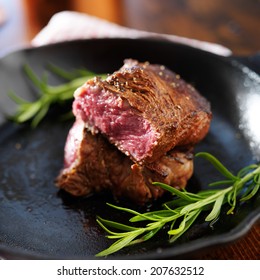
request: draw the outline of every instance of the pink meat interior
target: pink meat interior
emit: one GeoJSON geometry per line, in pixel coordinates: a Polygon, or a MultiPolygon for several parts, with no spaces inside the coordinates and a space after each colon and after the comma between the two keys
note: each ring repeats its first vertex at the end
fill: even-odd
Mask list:
{"type": "Polygon", "coordinates": [[[119,95],[100,88],[96,86],[87,86],[89,85],[83,87],[76,92],[73,107],[74,114],[82,119],[87,124],[89,128],[104,134],[122,151],[127,155],[130,155],[138,161],[141,161],[144,157],[148,155],[156,141],[156,133],[148,121],[143,118],[136,109],[132,108],[126,100],[122,99],[119,95]]]}
{"type": "Polygon", "coordinates": [[[76,160],[80,160],[78,158],[78,151],[83,138],[84,132],[84,122],[80,119],[76,121],[75,122],[69,132],[67,138],[64,151],[64,167],[67,168],[71,166],[76,160]]]}

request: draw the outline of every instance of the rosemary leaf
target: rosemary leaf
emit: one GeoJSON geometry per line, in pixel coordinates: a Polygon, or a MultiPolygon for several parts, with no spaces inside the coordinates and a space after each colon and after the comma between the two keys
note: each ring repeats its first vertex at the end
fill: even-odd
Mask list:
{"type": "Polygon", "coordinates": [[[47,86],[45,82],[46,81],[41,81],[36,75],[30,67],[29,65],[25,65],[24,67],[25,73],[26,73],[28,77],[35,86],[37,88],[42,92],[45,92],[46,90],[46,86],[47,86]]]}
{"type": "Polygon", "coordinates": [[[227,178],[232,179],[230,180],[235,180],[238,178],[232,174],[221,162],[212,155],[208,153],[202,152],[196,154],[196,157],[201,157],[207,159],[221,174],[227,178]]]}
{"type": "Polygon", "coordinates": [[[10,91],[9,90],[8,95],[15,103],[20,105],[25,104],[31,103],[26,100],[18,96],[13,92],[15,91],[10,91]]]}
{"type": "Polygon", "coordinates": [[[41,108],[42,107],[40,102],[36,102],[29,105],[28,103],[24,104],[21,105],[21,110],[19,110],[16,117],[16,121],[20,123],[22,123],[30,119],[38,113],[41,108]]]}
{"type": "Polygon", "coordinates": [[[190,219],[186,222],[185,227],[182,232],[180,232],[177,234],[172,236],[169,241],[171,243],[175,242],[176,240],[188,230],[195,221],[201,212],[201,210],[196,210],[198,211],[194,211],[191,215],[190,213],[190,219]]]}
{"type": "Polygon", "coordinates": [[[183,231],[185,227],[186,222],[188,215],[186,214],[179,226],[178,228],[174,229],[172,229],[169,231],[168,232],[169,235],[176,235],[182,232],[183,232],[183,231]]]}
{"type": "Polygon", "coordinates": [[[98,220],[102,222],[104,224],[116,229],[131,231],[138,229],[137,227],[134,227],[126,225],[121,223],[115,222],[109,220],[103,219],[100,217],[98,217],[98,220]]]}
{"type": "Polygon", "coordinates": [[[158,182],[154,182],[153,185],[156,185],[168,191],[173,194],[174,194],[183,199],[187,201],[193,202],[191,201],[196,201],[199,199],[192,196],[191,194],[191,197],[187,191],[181,191],[170,186],[163,183],[158,182]]]}
{"type": "Polygon", "coordinates": [[[225,193],[224,193],[220,195],[216,200],[212,209],[212,210],[205,219],[205,221],[210,221],[214,220],[219,216],[221,209],[221,207],[223,203],[223,201],[225,197],[225,193]]]}
{"type": "Polygon", "coordinates": [[[148,212],[144,215],[137,215],[133,217],[128,221],[133,222],[138,222],[146,220],[149,218],[152,220],[156,221],[161,219],[162,218],[168,217],[173,215],[173,211],[169,210],[160,210],[158,211],[148,212]]]}
{"type": "Polygon", "coordinates": [[[163,225],[162,225],[158,227],[154,229],[153,229],[146,234],[141,237],[141,238],[133,240],[129,245],[132,245],[144,242],[148,240],[154,236],[160,229],[161,231],[161,229],[163,225]]]}
{"type": "Polygon", "coordinates": [[[215,182],[209,184],[208,186],[210,187],[214,187],[224,185],[229,185],[233,183],[233,180],[223,180],[215,182]]]}
{"type": "Polygon", "coordinates": [[[34,113],[34,117],[31,124],[33,128],[37,127],[37,126],[47,113],[49,109],[49,104],[45,104],[45,106],[42,106],[38,111],[35,115],[34,113]]]}
{"type": "Polygon", "coordinates": [[[241,201],[245,201],[251,199],[258,191],[260,187],[260,174],[258,174],[254,176],[254,183],[252,183],[249,190],[252,191],[248,194],[243,196],[240,200],[241,201]],[[254,184],[255,182],[255,186],[254,184]]]}
{"type": "Polygon", "coordinates": [[[142,216],[145,220],[149,220],[156,221],[156,219],[152,218],[150,214],[149,216],[149,213],[142,214],[134,210],[118,206],[113,205],[113,204],[108,203],[106,204],[118,210],[130,213],[131,214],[138,216],[141,218],[142,216]]]}
{"type": "Polygon", "coordinates": [[[116,252],[129,245],[130,245],[131,241],[135,239],[138,235],[142,234],[142,232],[139,231],[135,232],[131,232],[133,233],[126,236],[121,239],[120,239],[114,243],[108,248],[104,250],[96,255],[98,257],[106,256],[116,252]]]}

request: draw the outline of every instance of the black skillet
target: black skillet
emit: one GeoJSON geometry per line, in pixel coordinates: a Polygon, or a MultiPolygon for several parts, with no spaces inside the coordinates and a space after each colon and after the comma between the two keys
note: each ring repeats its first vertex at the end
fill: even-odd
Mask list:
{"type": "MultiPolygon", "coordinates": [[[[6,93],[11,89],[24,98],[35,99],[35,90],[23,72],[23,66],[28,63],[38,75],[42,75],[49,63],[53,64],[68,70],[75,68],[85,67],[98,73],[110,73],[119,68],[126,57],[165,65],[176,72],[193,85],[210,100],[214,116],[209,134],[203,142],[197,146],[197,151],[206,151],[215,155],[233,171],[238,171],[241,167],[260,160],[259,112],[260,108],[260,78],[256,73],[232,58],[225,58],[187,46],[164,41],[144,39],[135,40],[127,39],[93,39],[95,40],[74,41],[32,49],[21,50],[8,55],[0,60],[0,256],[13,259],[92,259],[96,253],[106,248],[111,242],[105,238],[105,234],[96,223],[95,219],[97,215],[119,221],[126,221],[127,215],[117,212],[106,206],[105,202],[114,202],[109,193],[78,199],[58,190],[53,183],[63,164],[63,146],[72,121],[59,122],[60,107],[54,107],[45,121],[35,129],[31,129],[29,125],[16,125],[5,120],[5,116],[14,112],[15,106],[6,93]]],[[[169,244],[166,232],[161,232],[156,238],[137,246],[129,247],[115,254],[111,258],[155,259],[162,258],[192,258],[195,251],[235,240],[247,232],[260,216],[260,194],[250,201],[239,205],[235,214],[231,216],[222,215],[213,228],[203,222],[203,217],[181,238],[175,244],[169,244]]],[[[209,164],[199,158],[195,160],[195,172],[188,186],[189,190],[195,191],[206,188],[206,184],[220,178],[209,164]]],[[[50,73],[49,83],[57,84],[62,81],[50,73]]],[[[259,67],[254,64],[255,70],[259,71],[259,67]]],[[[156,208],[161,202],[151,206],[156,208]]],[[[129,206],[126,201],[123,205],[129,206]]]]}

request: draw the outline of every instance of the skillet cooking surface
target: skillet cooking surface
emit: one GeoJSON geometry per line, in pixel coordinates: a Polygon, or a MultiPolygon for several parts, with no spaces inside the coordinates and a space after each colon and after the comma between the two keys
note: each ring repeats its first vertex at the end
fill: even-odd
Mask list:
{"type": "MultiPolygon", "coordinates": [[[[95,254],[109,246],[110,242],[95,221],[96,215],[125,222],[129,215],[120,213],[106,206],[105,202],[114,202],[108,194],[77,199],[55,188],[54,180],[63,164],[63,149],[67,134],[73,121],[60,122],[58,118],[58,108],[54,108],[47,119],[34,130],[26,125],[19,126],[4,120],[4,115],[14,113],[15,105],[6,95],[11,88],[20,96],[30,99],[35,98],[35,91],[22,70],[25,64],[29,64],[40,77],[50,62],[69,71],[75,68],[85,67],[98,73],[111,73],[122,65],[125,58],[131,58],[165,65],[179,74],[186,80],[191,83],[205,96],[210,100],[214,116],[208,136],[197,146],[196,151],[206,151],[214,154],[234,172],[247,165],[260,159],[260,137],[256,127],[257,116],[252,114],[259,103],[259,76],[235,61],[185,46],[165,41],[150,40],[110,39],[93,40],[74,41],[32,49],[22,50],[11,54],[0,60],[0,255],[9,258],[49,258],[86,259],[93,258],[95,254]]],[[[203,222],[203,216],[183,237],[173,244],[168,244],[166,232],[160,233],[158,237],[138,246],[125,248],[110,258],[177,258],[190,257],[196,250],[232,241],[246,233],[259,216],[260,206],[259,192],[255,199],[238,207],[234,216],[222,215],[221,219],[215,223],[213,229],[203,222]]],[[[206,187],[208,183],[220,178],[212,167],[202,159],[195,159],[195,172],[188,186],[189,190],[197,191],[206,187]]],[[[56,84],[62,82],[50,74],[49,83],[56,84]]],[[[159,202],[152,207],[156,208],[162,202],[159,202]]]]}

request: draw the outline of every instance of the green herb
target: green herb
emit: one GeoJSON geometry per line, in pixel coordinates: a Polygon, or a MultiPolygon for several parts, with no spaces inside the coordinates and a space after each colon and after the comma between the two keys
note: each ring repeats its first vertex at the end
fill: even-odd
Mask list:
{"type": "MultiPolygon", "coordinates": [[[[40,79],[36,76],[32,69],[26,64],[24,68],[26,74],[31,81],[38,90],[39,98],[34,101],[28,101],[21,98],[17,96],[14,92],[10,92],[9,95],[18,105],[17,112],[11,119],[18,123],[22,123],[31,120],[32,127],[36,127],[39,123],[45,116],[49,110],[50,106],[57,103],[64,103],[65,101],[73,99],[73,94],[76,89],[81,86],[89,79],[93,78],[96,74],[90,71],[82,69],[77,70],[73,72],[67,72],[55,66],[51,65],[49,66],[49,70],[53,73],[64,79],[69,81],[65,83],[57,86],[48,85],[48,82],[46,74],[40,79]]],[[[98,75],[102,77],[105,77],[105,75],[98,75]]]]}
{"type": "Polygon", "coordinates": [[[207,215],[205,221],[213,223],[218,219],[223,205],[227,203],[230,207],[226,214],[233,214],[238,201],[245,201],[251,199],[257,192],[260,186],[260,164],[252,164],[240,170],[237,175],[233,175],[221,162],[209,153],[198,153],[195,157],[200,157],[209,161],[225,178],[225,180],[217,181],[208,186],[225,186],[225,189],[210,189],[201,191],[195,194],[185,190],[181,191],[163,183],[155,182],[154,184],[170,192],[174,197],[172,200],[163,204],[162,210],[155,211],[144,213],[140,213],[130,209],[108,204],[110,206],[120,211],[128,212],[134,216],[129,220],[131,223],[142,222],[147,225],[140,227],[119,223],[99,217],[97,219],[98,224],[108,233],[108,238],[116,240],[110,247],[95,255],[99,257],[110,255],[127,246],[132,245],[146,241],[153,237],[156,233],[167,225],[169,225],[168,233],[170,242],[174,242],[191,227],[201,213],[206,211],[207,215]]]}

